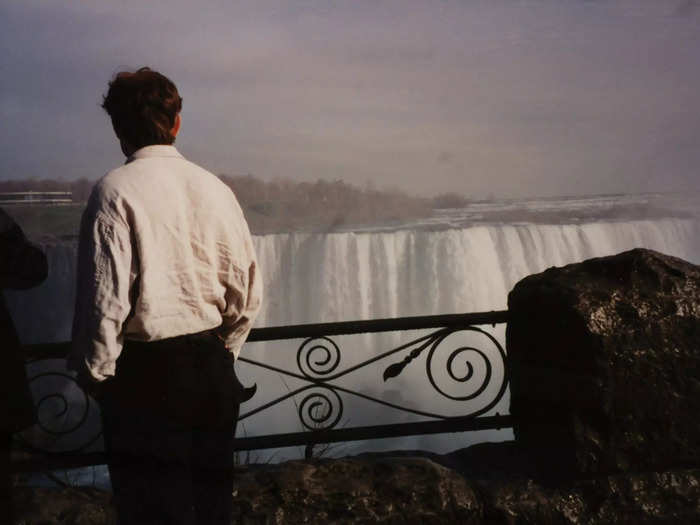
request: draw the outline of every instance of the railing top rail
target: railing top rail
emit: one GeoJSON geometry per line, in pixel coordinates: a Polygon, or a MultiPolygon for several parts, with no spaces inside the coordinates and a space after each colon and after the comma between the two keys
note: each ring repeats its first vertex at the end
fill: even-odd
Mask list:
{"type": "Polygon", "coordinates": [[[382,319],[349,321],[259,328],[252,330],[247,340],[250,342],[341,335],[424,329],[476,325],[506,323],[508,319],[508,311],[493,311],[473,313],[407,317],[382,319]]]}
{"type": "Polygon", "coordinates": [[[27,191],[4,192],[0,192],[0,196],[10,196],[39,195],[70,195],[73,193],[70,191],[48,191],[31,190],[27,191]]]}
{"type": "MultiPolygon", "coordinates": [[[[508,311],[489,311],[472,313],[423,316],[324,323],[256,328],[252,329],[247,339],[248,342],[256,342],[340,335],[440,328],[506,323],[508,319],[508,311]]],[[[33,358],[62,358],[66,356],[70,347],[70,342],[60,342],[25,345],[27,356],[33,358]]]]}

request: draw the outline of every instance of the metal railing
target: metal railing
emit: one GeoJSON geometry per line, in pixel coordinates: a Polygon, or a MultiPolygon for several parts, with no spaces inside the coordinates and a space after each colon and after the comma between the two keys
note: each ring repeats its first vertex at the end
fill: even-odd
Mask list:
{"type": "Polygon", "coordinates": [[[25,205],[48,204],[73,204],[72,191],[22,191],[20,192],[0,192],[0,205],[25,205]]]}
{"type": "MultiPolygon", "coordinates": [[[[361,440],[512,427],[510,415],[488,414],[502,399],[509,385],[505,350],[496,338],[480,326],[507,323],[508,311],[413,317],[274,327],[252,329],[247,342],[267,342],[297,339],[302,341],[296,349],[295,365],[292,369],[246,357],[252,352],[245,353],[237,360],[245,365],[277,374],[300,385],[264,403],[248,408],[256,399],[242,406],[239,424],[286,402],[293,402],[302,431],[240,437],[235,439],[234,446],[239,451],[306,445],[307,456],[314,445],[361,440]],[[338,382],[354,373],[380,368],[384,383],[394,381],[408,368],[417,367],[419,359],[424,361],[425,377],[435,394],[456,404],[463,412],[455,415],[387,400],[376,394],[351,388],[338,382]],[[342,352],[333,337],[356,334],[415,331],[429,331],[385,351],[373,352],[370,358],[346,367],[341,366],[342,352]],[[344,410],[343,399],[354,398],[392,410],[422,418],[418,421],[345,428],[341,423],[344,410]],[[476,335],[492,348],[486,350],[469,344],[445,350],[444,346],[455,343],[450,336],[457,333],[476,335]],[[466,393],[456,393],[440,383],[446,379],[457,385],[475,385],[466,393]]],[[[13,462],[15,471],[41,471],[79,467],[105,463],[104,453],[92,451],[101,434],[86,436],[84,442],[70,449],[54,450],[32,440],[32,436],[41,435],[57,438],[76,431],[86,424],[95,404],[78,386],[72,374],[54,370],[36,373],[30,377],[30,382],[51,380],[56,390],[44,394],[36,401],[38,420],[35,430],[17,435],[23,457],[13,462]],[[53,420],[66,414],[78,399],[83,410],[62,428],[57,428],[43,420],[42,415],[48,412],[53,420]],[[65,384],[71,384],[76,393],[71,402],[65,384]]],[[[69,343],[27,345],[25,349],[29,362],[63,358],[68,354],[69,343]]]]}

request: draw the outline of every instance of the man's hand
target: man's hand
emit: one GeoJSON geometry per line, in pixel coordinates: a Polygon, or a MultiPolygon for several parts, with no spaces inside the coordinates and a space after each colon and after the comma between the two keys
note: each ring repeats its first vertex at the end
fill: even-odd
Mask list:
{"type": "Polygon", "coordinates": [[[89,396],[98,401],[102,398],[104,391],[104,386],[107,380],[103,381],[98,381],[93,377],[85,364],[77,371],[76,381],[78,384],[89,396]]]}

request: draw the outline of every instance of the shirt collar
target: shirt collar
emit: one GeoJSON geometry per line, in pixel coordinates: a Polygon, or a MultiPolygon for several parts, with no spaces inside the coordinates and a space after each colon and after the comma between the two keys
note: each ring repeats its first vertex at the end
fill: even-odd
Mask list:
{"type": "Polygon", "coordinates": [[[139,159],[155,157],[163,157],[184,158],[174,146],[158,144],[159,145],[150,145],[139,149],[126,159],[126,164],[134,160],[139,159]]]}

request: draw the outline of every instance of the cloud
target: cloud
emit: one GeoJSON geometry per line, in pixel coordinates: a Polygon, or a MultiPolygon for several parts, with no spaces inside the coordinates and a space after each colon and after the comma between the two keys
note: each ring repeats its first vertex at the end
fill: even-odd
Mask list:
{"type": "Polygon", "coordinates": [[[149,65],[174,78],[184,98],[183,129],[178,144],[186,155],[217,172],[250,172],[263,177],[331,178],[398,186],[412,193],[458,191],[480,194],[570,193],[572,189],[585,192],[691,188],[698,185],[687,173],[700,166],[700,148],[686,147],[699,139],[693,115],[698,115],[700,76],[695,65],[700,48],[697,17],[680,3],[684,17],[671,16],[677,4],[620,0],[612,2],[562,2],[535,0],[516,3],[391,1],[211,1],[204,7],[186,2],[88,2],[73,0],[57,3],[29,0],[3,6],[0,19],[3,83],[0,89],[1,146],[0,177],[38,176],[95,177],[121,161],[111,130],[98,104],[109,77],[119,69],[149,65]],[[664,184],[641,171],[662,169],[663,162],[680,173],[666,173],[664,184]],[[653,162],[640,171],[640,162],[653,149],[653,162]]]}
{"type": "Polygon", "coordinates": [[[674,14],[680,17],[694,17],[698,13],[700,6],[700,1],[696,0],[683,0],[676,8],[674,14]]]}

